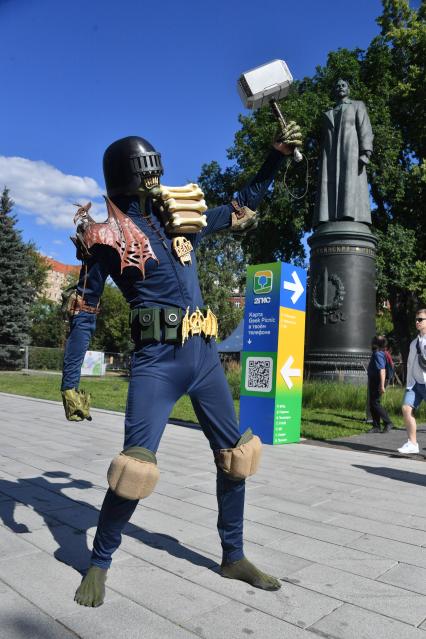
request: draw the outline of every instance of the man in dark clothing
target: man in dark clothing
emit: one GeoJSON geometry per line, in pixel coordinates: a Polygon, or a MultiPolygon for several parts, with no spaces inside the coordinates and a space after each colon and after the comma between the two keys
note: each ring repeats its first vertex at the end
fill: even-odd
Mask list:
{"type": "Polygon", "coordinates": [[[217,469],[218,528],[223,552],[220,574],[224,577],[241,580],[264,590],[277,590],[282,586],[279,580],[262,572],[245,557],[243,547],[243,522],[245,478],[256,471],[260,442],[249,429],[241,436],[230,391],[216,349],[217,320],[209,308],[205,309],[199,285],[195,249],[205,236],[227,229],[234,233],[246,230],[257,219],[254,211],[265,195],[284,158],[293,154],[294,146],[301,146],[300,127],[290,122],[275,142],[260,170],[229,204],[206,210],[201,190],[194,184],[174,188],[161,185],[162,166],[159,154],[149,142],[137,136],[129,136],[111,144],[104,154],[104,170],[107,192],[108,220],[97,224],[88,214],[89,204],[77,211],[78,226],[75,241],[84,261],[77,290],[70,304],[70,331],[65,350],[62,392],[67,419],[74,421],[90,418],[87,395],[79,388],[80,370],[95,324],[105,280],[110,275],[129,303],[132,335],[135,344],[130,373],[123,451],[112,460],[108,475],[109,487],[101,511],[89,569],[74,598],[81,605],[94,607],[103,604],[106,576],[114,553],[120,545],[122,532],[141,498],[147,497],[153,490],[159,475],[156,453],[173,404],[185,393],[189,394],[201,426],[210,443],[217,469]],[[234,460],[253,460],[246,469],[237,469],[234,460]],[[184,217],[177,215],[183,201],[184,217]],[[197,227],[192,214],[199,212],[197,227]]]}
{"type": "Polygon", "coordinates": [[[381,418],[385,424],[382,432],[388,432],[392,429],[393,425],[387,412],[380,402],[381,396],[385,393],[386,365],[386,361],[385,350],[387,346],[387,341],[385,337],[379,336],[375,336],[372,343],[372,355],[367,369],[368,377],[368,389],[370,410],[373,422],[373,426],[369,432],[372,433],[381,433],[380,422],[381,418]]]}

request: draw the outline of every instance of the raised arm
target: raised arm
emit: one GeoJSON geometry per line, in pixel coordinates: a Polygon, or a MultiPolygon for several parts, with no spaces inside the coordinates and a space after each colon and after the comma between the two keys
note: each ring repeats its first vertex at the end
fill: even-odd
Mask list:
{"type": "Polygon", "coordinates": [[[285,156],[293,155],[294,147],[303,145],[299,126],[292,121],[282,129],[279,129],[274,141],[273,146],[265,161],[256,175],[236,196],[229,204],[224,205],[210,209],[206,212],[207,220],[207,226],[196,238],[196,244],[206,235],[229,228],[237,232],[245,230],[254,224],[254,212],[266,194],[272,181],[283,162],[285,156]],[[243,209],[247,207],[248,211],[243,209]]]}
{"type": "Polygon", "coordinates": [[[96,327],[96,318],[99,308],[99,303],[106,279],[109,273],[105,257],[105,248],[98,245],[91,249],[92,255],[82,267],[76,292],[70,299],[68,306],[70,330],[65,348],[62,383],[61,388],[65,411],[67,419],[71,421],[80,421],[84,419],[91,419],[89,411],[89,403],[90,397],[83,391],[78,390],[80,379],[81,367],[92,336],[96,327]]]}

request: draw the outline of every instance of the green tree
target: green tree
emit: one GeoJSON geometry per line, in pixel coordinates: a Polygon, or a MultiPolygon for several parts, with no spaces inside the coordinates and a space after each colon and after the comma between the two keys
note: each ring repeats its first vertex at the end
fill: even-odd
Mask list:
{"type": "MultiPolygon", "coordinates": [[[[246,263],[240,239],[235,239],[230,232],[212,234],[202,241],[197,249],[197,262],[201,291],[205,302],[219,318],[219,337],[224,340],[237,326],[243,315],[243,310],[236,307],[229,299],[244,288],[245,268],[246,263]]],[[[199,181],[209,207],[217,206],[230,201],[235,187],[235,173],[231,168],[222,173],[217,161],[203,166],[199,181]]]]}
{"type": "MultiPolygon", "coordinates": [[[[426,262],[426,231],[423,220],[426,189],[426,117],[424,108],[426,93],[424,78],[426,74],[426,4],[423,0],[418,10],[411,9],[406,0],[383,0],[383,14],[377,19],[382,31],[365,51],[341,49],[329,53],[326,66],[317,68],[314,76],[294,83],[291,92],[280,106],[288,119],[294,119],[301,125],[305,140],[303,152],[309,163],[309,189],[306,197],[298,199],[304,193],[306,173],[303,164],[284,163],[273,188],[260,206],[261,218],[258,230],[243,240],[243,248],[248,261],[263,262],[280,259],[302,263],[305,258],[302,237],[310,231],[316,192],[321,117],[324,111],[332,106],[332,89],[337,78],[343,77],[350,81],[352,97],[366,102],[375,136],[374,151],[368,171],[373,207],[373,225],[379,236],[379,255],[378,306],[386,299],[390,301],[393,325],[402,354],[406,358],[413,312],[418,302],[418,289],[413,288],[416,262],[426,262]],[[410,242],[409,261],[403,255],[406,240],[410,242]]],[[[237,185],[242,184],[257,171],[270,145],[276,125],[270,108],[264,107],[250,116],[240,117],[241,126],[227,155],[236,165],[224,172],[224,176],[231,171],[237,185]]],[[[220,175],[215,180],[220,186],[220,175]]]]}
{"type": "Polygon", "coordinates": [[[41,297],[36,299],[32,305],[30,310],[31,324],[30,334],[31,340],[31,344],[35,346],[52,347],[64,348],[66,333],[66,325],[61,310],[61,305],[45,298],[41,297]]]}
{"type": "Polygon", "coordinates": [[[16,228],[16,218],[12,212],[14,202],[9,195],[9,191],[5,186],[0,199],[0,368],[4,369],[17,368],[20,364],[20,348],[27,343],[30,325],[29,311],[34,292],[30,284],[30,276],[31,262],[28,255],[27,246],[23,241],[20,233],[16,228]]]}
{"type": "Polygon", "coordinates": [[[129,321],[129,308],[127,303],[119,289],[114,284],[106,283],[101,300],[100,312],[97,318],[96,332],[91,343],[91,349],[107,352],[113,352],[128,353],[132,348],[132,343],[130,338],[129,321]]]}
{"type": "Polygon", "coordinates": [[[26,247],[27,249],[28,257],[31,263],[29,279],[30,286],[32,287],[34,294],[38,296],[42,294],[44,288],[46,283],[48,273],[51,269],[51,268],[43,257],[38,251],[36,246],[33,242],[29,242],[26,247]]]}

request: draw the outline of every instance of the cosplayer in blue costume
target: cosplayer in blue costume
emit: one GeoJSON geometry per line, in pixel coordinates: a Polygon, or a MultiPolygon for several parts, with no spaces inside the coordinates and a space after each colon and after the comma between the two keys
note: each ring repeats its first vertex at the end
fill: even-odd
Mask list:
{"type": "Polygon", "coordinates": [[[300,128],[293,122],[281,129],[265,162],[255,177],[230,204],[204,211],[202,193],[195,184],[169,190],[158,181],[163,171],[159,154],[144,138],[130,137],[115,141],[104,153],[104,172],[107,190],[108,220],[98,224],[88,215],[89,205],[80,208],[76,216],[78,224],[75,242],[83,264],[77,289],[69,301],[70,331],[66,346],[62,385],[62,393],[67,420],[76,421],[90,419],[88,394],[78,389],[82,362],[95,328],[99,304],[106,278],[110,275],[129,303],[132,337],[136,345],[133,353],[125,421],[124,450],[114,458],[108,471],[109,488],[102,506],[89,569],[76,593],[75,600],[86,607],[103,604],[106,576],[113,552],[120,546],[122,532],[141,498],[147,497],[154,489],[159,473],[155,455],[173,405],[185,392],[189,395],[201,427],[210,444],[217,468],[218,529],[223,551],[221,576],[239,579],[266,590],[280,589],[279,580],[260,571],[243,556],[243,522],[245,478],[257,471],[261,441],[248,430],[240,435],[232,399],[216,348],[217,321],[211,310],[204,308],[199,285],[194,249],[207,234],[229,229],[233,232],[243,232],[256,225],[255,211],[286,155],[291,155],[295,145],[301,146],[300,128]]]}

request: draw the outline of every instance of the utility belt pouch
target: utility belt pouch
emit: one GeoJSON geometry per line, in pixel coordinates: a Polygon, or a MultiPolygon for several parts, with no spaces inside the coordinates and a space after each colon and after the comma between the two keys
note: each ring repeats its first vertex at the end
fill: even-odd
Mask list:
{"type": "Polygon", "coordinates": [[[180,330],[182,319],[183,314],[182,309],[173,307],[169,308],[163,308],[164,320],[164,338],[167,343],[177,343],[180,339],[180,330]]]}
{"type": "Polygon", "coordinates": [[[140,308],[132,311],[130,315],[131,331],[132,338],[135,342],[139,341],[144,342],[161,342],[160,308],[140,308]]]}

